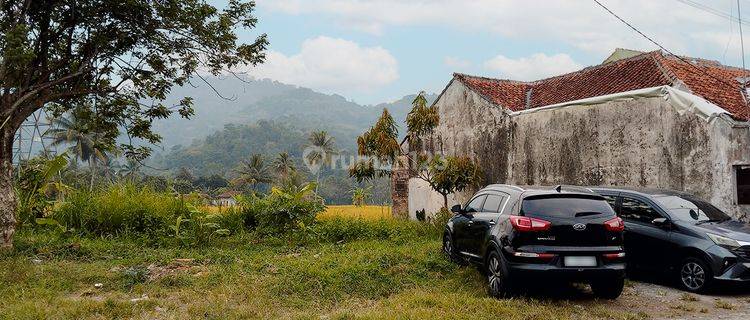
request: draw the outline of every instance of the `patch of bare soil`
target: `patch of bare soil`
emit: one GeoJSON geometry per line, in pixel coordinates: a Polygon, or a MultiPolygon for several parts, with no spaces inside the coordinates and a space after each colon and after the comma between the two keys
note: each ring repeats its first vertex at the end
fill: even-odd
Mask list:
{"type": "Polygon", "coordinates": [[[698,320],[707,319],[746,320],[750,319],[750,286],[743,287],[720,284],[708,294],[695,294],[687,293],[667,283],[642,281],[629,281],[621,297],[613,301],[596,299],[587,285],[574,284],[567,286],[543,286],[528,289],[525,295],[539,299],[566,300],[583,308],[604,307],[610,310],[617,310],[633,313],[649,319],[693,319],[698,320]]]}

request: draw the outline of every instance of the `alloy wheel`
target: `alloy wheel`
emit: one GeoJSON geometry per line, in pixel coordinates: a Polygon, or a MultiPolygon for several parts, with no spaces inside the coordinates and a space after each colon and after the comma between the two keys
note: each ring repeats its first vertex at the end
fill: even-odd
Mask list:
{"type": "Polygon", "coordinates": [[[444,238],[443,249],[444,253],[450,257],[452,253],[452,245],[451,241],[450,236],[446,235],[444,238]]]}
{"type": "Polygon", "coordinates": [[[502,283],[503,279],[502,268],[499,260],[497,256],[493,255],[489,261],[488,272],[489,270],[488,280],[490,288],[493,292],[500,292],[502,289],[502,283]]]}
{"type": "Polygon", "coordinates": [[[681,269],[681,280],[684,285],[689,289],[694,290],[698,290],[702,288],[705,284],[706,280],[706,276],[704,268],[699,264],[695,262],[691,261],[684,264],[681,269]]]}

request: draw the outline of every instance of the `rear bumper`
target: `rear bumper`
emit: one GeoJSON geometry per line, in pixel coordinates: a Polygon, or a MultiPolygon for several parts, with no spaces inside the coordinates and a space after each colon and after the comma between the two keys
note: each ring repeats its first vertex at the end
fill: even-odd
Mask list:
{"type": "Polygon", "coordinates": [[[625,263],[611,263],[600,265],[596,267],[577,268],[573,267],[563,267],[553,264],[523,263],[509,263],[507,267],[509,276],[514,277],[520,277],[549,278],[557,280],[576,281],[574,280],[583,281],[602,279],[620,278],[625,276],[625,263]]]}
{"type": "Polygon", "coordinates": [[[575,281],[587,281],[606,278],[606,279],[621,278],[625,276],[626,265],[624,259],[612,260],[607,260],[603,258],[604,253],[622,252],[622,247],[614,246],[612,247],[592,247],[584,248],[580,247],[576,248],[565,248],[566,250],[561,250],[557,246],[554,251],[550,250],[543,250],[547,252],[553,251],[554,256],[551,260],[541,261],[537,259],[520,258],[513,255],[514,251],[509,247],[504,248],[509,276],[543,278],[552,280],[575,281]],[[564,265],[563,260],[564,256],[592,256],[596,257],[597,265],[590,267],[568,267],[564,265]]]}

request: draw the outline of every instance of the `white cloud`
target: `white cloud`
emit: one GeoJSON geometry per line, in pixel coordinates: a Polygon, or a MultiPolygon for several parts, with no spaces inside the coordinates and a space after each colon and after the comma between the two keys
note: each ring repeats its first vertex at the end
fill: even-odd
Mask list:
{"type": "Polygon", "coordinates": [[[326,92],[371,92],[398,79],[398,64],[396,59],[385,49],[381,47],[363,47],[353,41],[322,36],[303,41],[299,54],[287,55],[269,49],[265,63],[246,72],[257,78],[268,78],[282,82],[306,87],[326,92]]]}
{"type": "Polygon", "coordinates": [[[471,66],[471,62],[470,61],[455,57],[451,56],[448,56],[444,57],[443,63],[447,66],[454,69],[453,71],[461,71],[466,69],[470,67],[471,66]]]}
{"type": "MultiPolygon", "coordinates": [[[[540,42],[553,41],[569,45],[590,52],[605,55],[617,47],[651,50],[657,48],[617,20],[592,1],[548,0],[542,1],[498,0],[271,0],[258,0],[259,5],[265,9],[295,15],[308,14],[324,17],[346,27],[376,34],[388,33],[388,27],[413,26],[426,26],[462,30],[470,32],[490,32],[511,38],[532,40],[540,42]]],[[[710,50],[712,54],[723,52],[724,47],[700,48],[709,42],[696,43],[692,34],[698,32],[726,32],[729,28],[729,21],[676,1],[630,0],[600,0],[603,4],[650,36],[677,53],[690,54],[695,51],[710,50]]],[[[704,4],[728,14],[733,6],[730,2],[712,2],[704,4]]]]}
{"type": "Polygon", "coordinates": [[[527,57],[523,57],[516,59],[509,58],[500,54],[484,63],[485,67],[490,70],[499,73],[499,77],[509,79],[526,81],[537,80],[577,70],[583,67],[577,63],[568,54],[557,54],[549,56],[542,53],[537,53],[527,57]]]}

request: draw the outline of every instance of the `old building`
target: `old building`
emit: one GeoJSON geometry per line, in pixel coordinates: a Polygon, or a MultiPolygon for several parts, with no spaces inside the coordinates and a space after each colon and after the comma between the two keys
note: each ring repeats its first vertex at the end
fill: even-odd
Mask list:
{"type": "MultiPolygon", "coordinates": [[[[601,64],[575,72],[532,82],[494,79],[456,74],[435,102],[440,114],[440,125],[430,137],[426,137],[425,151],[446,155],[469,155],[484,168],[486,183],[606,185],[665,188],[689,191],[709,200],[735,217],[747,219],[750,215],[750,109],[743,83],[748,76],[747,70],[722,65],[714,61],[669,55],[660,51],[641,53],[619,50],[601,64]]],[[[442,204],[441,197],[420,180],[397,174],[393,186],[401,189],[394,193],[394,212],[407,212],[412,218],[417,210],[437,211],[442,204]]],[[[451,196],[453,203],[465,201],[468,192],[451,196]]]]}

